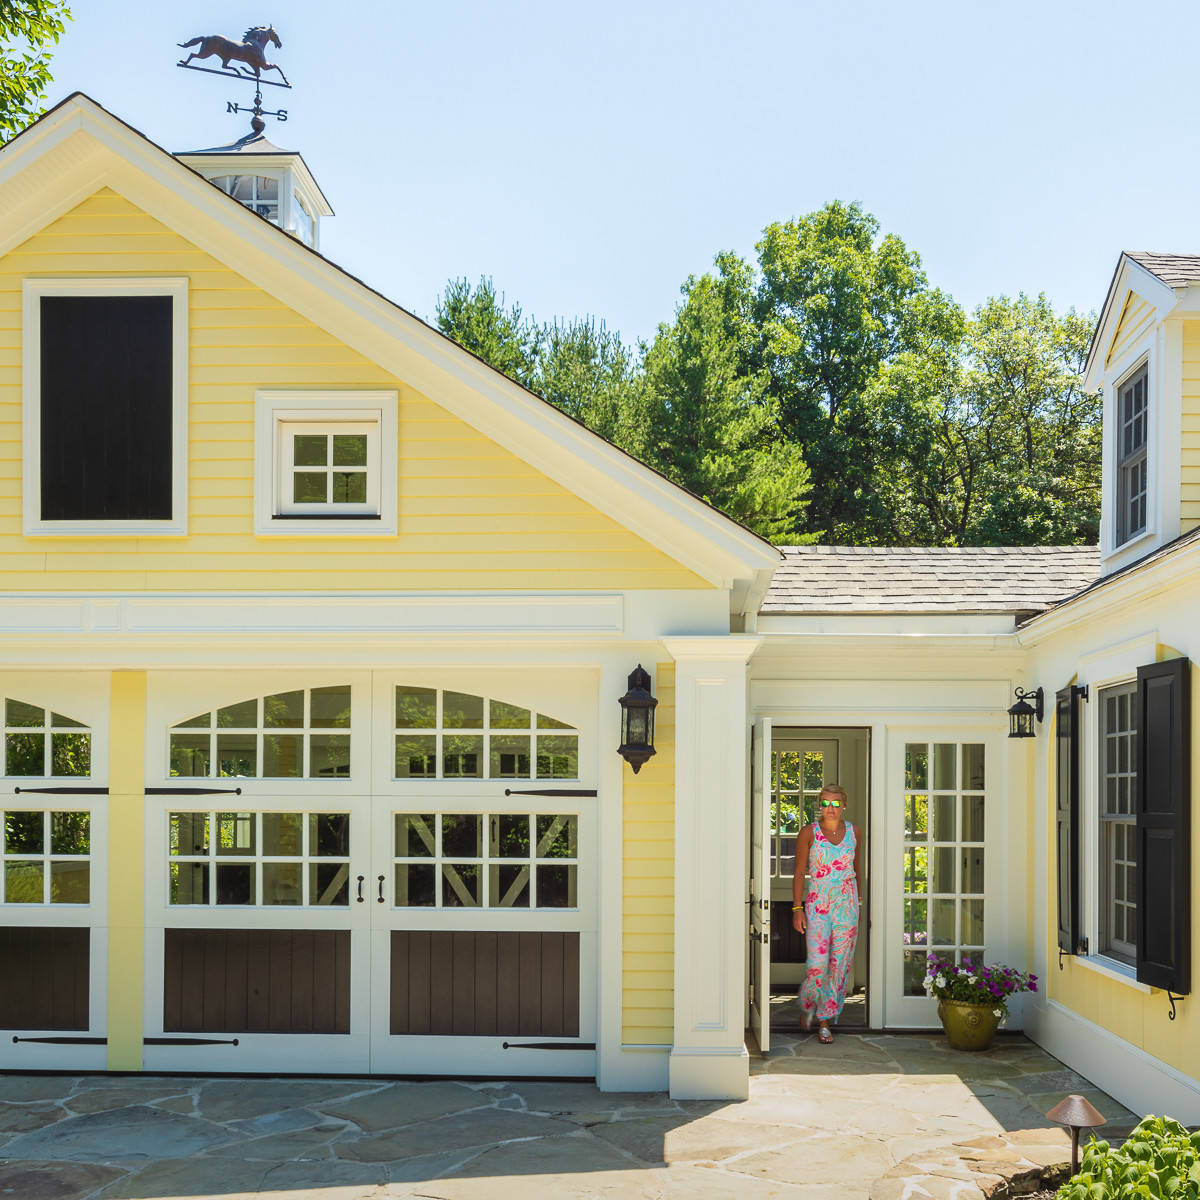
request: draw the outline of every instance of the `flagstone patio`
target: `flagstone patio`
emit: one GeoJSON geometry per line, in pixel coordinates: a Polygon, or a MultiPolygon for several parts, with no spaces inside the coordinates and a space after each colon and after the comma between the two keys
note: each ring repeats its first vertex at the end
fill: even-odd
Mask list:
{"type": "Polygon", "coordinates": [[[804,1037],[782,1039],[768,1057],[753,1060],[750,1098],[744,1102],[676,1102],[661,1094],[605,1094],[586,1082],[398,1082],[379,1080],[0,1075],[0,1198],[62,1200],[189,1197],[354,1200],[415,1197],[456,1200],[695,1197],[700,1198],[837,1197],[843,1200],[890,1200],[918,1179],[926,1196],[984,1197],[989,1171],[1023,1145],[1034,1159],[1051,1157],[1066,1141],[1041,1115],[1067,1092],[1081,1092],[1116,1124],[1132,1123],[1136,1116],[1022,1037],[1004,1037],[986,1054],[966,1055],[949,1050],[941,1036],[845,1035],[830,1048],[804,1037]],[[1004,1133],[1039,1128],[1053,1132],[1011,1140],[1004,1133]]]}

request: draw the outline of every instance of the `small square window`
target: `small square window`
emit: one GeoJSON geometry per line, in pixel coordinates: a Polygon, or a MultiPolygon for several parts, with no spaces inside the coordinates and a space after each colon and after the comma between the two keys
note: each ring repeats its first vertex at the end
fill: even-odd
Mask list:
{"type": "Polygon", "coordinates": [[[256,397],[256,532],[260,535],[395,535],[397,524],[397,393],[348,391],[344,392],[259,392],[256,397]]]}

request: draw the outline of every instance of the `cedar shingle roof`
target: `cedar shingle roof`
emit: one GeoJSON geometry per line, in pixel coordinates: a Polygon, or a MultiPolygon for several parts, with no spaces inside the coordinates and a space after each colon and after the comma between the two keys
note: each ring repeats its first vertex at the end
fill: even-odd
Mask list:
{"type": "Polygon", "coordinates": [[[977,547],[955,548],[802,546],[781,548],[785,560],[776,572],[760,611],[767,614],[866,613],[1032,613],[1041,611],[1094,583],[1101,576],[1099,547],[977,547]]]}
{"type": "Polygon", "coordinates": [[[1192,283],[1200,283],[1200,255],[1192,255],[1150,252],[1137,252],[1125,251],[1126,255],[1167,285],[1173,288],[1182,287],[1192,283]]]}

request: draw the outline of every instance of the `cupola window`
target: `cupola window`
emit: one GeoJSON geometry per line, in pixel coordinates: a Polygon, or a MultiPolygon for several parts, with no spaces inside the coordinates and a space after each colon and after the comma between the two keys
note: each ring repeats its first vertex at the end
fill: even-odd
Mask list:
{"type": "Polygon", "coordinates": [[[244,174],[218,176],[212,179],[213,183],[235,199],[244,204],[259,215],[277,224],[279,220],[279,185],[276,179],[260,175],[244,174]]]}

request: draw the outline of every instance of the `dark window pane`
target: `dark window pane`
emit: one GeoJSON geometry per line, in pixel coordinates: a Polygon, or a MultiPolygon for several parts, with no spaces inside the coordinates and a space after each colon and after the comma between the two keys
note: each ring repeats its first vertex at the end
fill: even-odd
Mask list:
{"type": "Polygon", "coordinates": [[[87,727],[81,722],[73,720],[58,713],[51,713],[51,725],[56,728],[74,728],[83,729],[87,727]]]}
{"type": "Polygon", "coordinates": [[[483,728],[483,697],[449,691],[443,692],[443,725],[447,728],[483,728]]]}
{"type": "Polygon", "coordinates": [[[537,874],[537,887],[536,900],[538,908],[557,907],[577,907],[576,865],[540,865],[536,868],[537,874]]]}
{"type": "Polygon", "coordinates": [[[298,734],[263,734],[263,778],[295,778],[303,775],[303,736],[298,734]]]}
{"type": "Polygon", "coordinates": [[[249,905],[255,903],[254,890],[254,864],[232,864],[218,863],[216,870],[216,899],[218,904],[249,905]]]}
{"type": "Polygon", "coordinates": [[[530,867],[526,865],[492,865],[489,869],[490,906],[504,908],[528,908],[530,903],[530,867]]]}
{"type": "Polygon", "coordinates": [[[206,734],[172,734],[170,738],[170,771],[172,776],[201,778],[208,777],[210,773],[210,736],[206,734]]]}
{"type": "Polygon", "coordinates": [[[435,778],[437,771],[436,744],[436,735],[423,735],[397,736],[395,755],[395,778],[435,778]]]}
{"type": "Polygon", "coordinates": [[[10,904],[25,903],[44,904],[44,864],[42,860],[23,861],[19,860],[9,860],[4,863],[5,879],[5,902],[10,904]]]}
{"type": "Polygon", "coordinates": [[[905,950],[903,964],[903,993],[907,996],[921,996],[925,995],[924,980],[926,972],[926,955],[925,951],[905,950]]]}
{"type": "Polygon", "coordinates": [[[192,728],[199,728],[206,729],[211,727],[212,712],[198,715],[185,721],[182,721],[172,727],[177,729],[192,728]]]}
{"type": "Polygon", "coordinates": [[[481,905],[481,867],[475,864],[443,863],[442,868],[442,907],[477,907],[481,905]]]}
{"type": "Polygon", "coordinates": [[[490,851],[491,857],[504,858],[530,858],[530,817],[526,814],[501,814],[491,818],[494,830],[494,838],[490,851]]]}
{"type": "Polygon", "coordinates": [[[553,736],[539,736],[537,743],[537,777],[573,779],[578,777],[578,737],[574,735],[557,735],[553,736]]]}
{"type": "Polygon", "coordinates": [[[45,849],[44,836],[44,813],[40,812],[10,811],[5,814],[5,854],[43,854],[45,849]]]}
{"type": "Polygon", "coordinates": [[[208,846],[208,816],[204,813],[171,813],[169,817],[169,851],[171,855],[181,855],[186,856],[207,854],[208,846]]]}
{"type": "Polygon", "coordinates": [[[482,816],[478,814],[443,814],[442,819],[442,856],[446,858],[478,858],[482,856],[482,816]]]}
{"type": "Polygon", "coordinates": [[[529,729],[531,722],[531,714],[530,710],[500,701],[492,700],[489,704],[489,724],[492,729],[529,729]]]}
{"type": "Polygon", "coordinates": [[[310,905],[323,906],[340,906],[349,904],[350,882],[348,863],[314,863],[309,865],[310,879],[310,905]]]}
{"type": "Polygon", "coordinates": [[[436,905],[436,867],[432,864],[397,864],[395,868],[395,887],[394,906],[399,907],[432,907],[436,905]]]}
{"type": "Polygon", "coordinates": [[[446,734],[443,741],[443,777],[448,778],[482,778],[483,750],[483,736],[461,735],[452,735],[446,734]]]}
{"type": "Polygon", "coordinates": [[[90,842],[90,814],[86,812],[52,812],[51,817],[51,852],[55,854],[84,855],[89,854],[90,842]]]}
{"type": "Polygon", "coordinates": [[[264,726],[270,728],[283,728],[298,729],[303,727],[303,716],[304,694],[302,689],[264,697],[264,726]]]}
{"type": "Polygon", "coordinates": [[[333,464],[339,466],[367,466],[367,444],[368,440],[365,434],[344,435],[333,435],[333,464]]]}
{"type": "Polygon", "coordinates": [[[537,716],[537,725],[539,729],[570,729],[574,728],[568,724],[540,713],[537,716]]]}
{"type": "Polygon", "coordinates": [[[343,779],[350,777],[350,737],[343,735],[321,734],[311,734],[310,739],[310,758],[309,777],[315,779],[343,779]]]}
{"type": "Polygon", "coordinates": [[[171,862],[170,867],[170,904],[209,904],[209,869],[207,864],[179,862],[171,862]]]}
{"type": "Polygon", "coordinates": [[[263,813],[262,818],[263,856],[300,856],[302,852],[302,816],[298,813],[263,813]]]}
{"type": "Polygon", "coordinates": [[[351,721],[351,689],[348,684],[311,689],[311,711],[310,724],[312,728],[349,728],[351,721]]]}
{"type": "Polygon", "coordinates": [[[531,740],[529,736],[515,735],[492,734],[490,740],[490,778],[517,778],[526,779],[530,777],[530,746],[531,740]]]}
{"type": "Polygon", "coordinates": [[[540,858],[553,857],[577,857],[577,817],[568,815],[540,815],[536,817],[537,831],[536,856],[540,858]]]}
{"type": "Polygon", "coordinates": [[[91,739],[90,734],[64,733],[55,732],[51,736],[51,775],[58,777],[84,777],[90,775],[90,761],[91,739]]]}
{"type": "Polygon", "coordinates": [[[222,728],[256,728],[258,724],[258,703],[256,699],[242,702],[218,709],[217,714],[217,727],[222,728]]]}
{"type": "Polygon", "coordinates": [[[315,813],[309,815],[310,827],[310,837],[309,854],[315,857],[349,857],[349,847],[350,815],[345,813],[315,813]]]}
{"type": "Polygon", "coordinates": [[[302,905],[302,868],[300,863],[264,863],[262,867],[263,877],[263,891],[262,904],[267,905],[302,905]]]}
{"type": "Polygon", "coordinates": [[[254,856],[256,846],[256,821],[254,813],[243,812],[239,813],[218,813],[216,817],[216,852],[219,857],[242,856],[254,856]]]}
{"type": "Polygon", "coordinates": [[[396,857],[407,858],[435,857],[436,819],[433,814],[415,814],[401,813],[395,815],[395,836],[394,851],[396,857]]]}
{"type": "Polygon", "coordinates": [[[402,686],[397,686],[395,700],[396,728],[401,729],[417,728],[432,729],[436,727],[436,689],[402,686]]]}
{"type": "Polygon", "coordinates": [[[43,776],[45,771],[45,733],[16,733],[6,735],[5,764],[5,771],[8,776],[22,777],[43,776]]]}
{"type": "Polygon", "coordinates": [[[90,898],[90,864],[85,861],[69,861],[51,861],[51,892],[50,899],[52,903],[88,904],[90,898]]]}
{"type": "Polygon", "coordinates": [[[357,471],[353,472],[334,472],[332,476],[332,499],[334,503],[366,503],[366,472],[357,471]]]}
{"type": "Polygon", "coordinates": [[[251,733],[217,734],[217,753],[218,775],[224,777],[236,777],[251,778],[257,776],[257,736],[251,733]]]}
{"type": "Polygon", "coordinates": [[[293,440],[294,462],[295,466],[326,466],[328,439],[323,433],[314,435],[294,435],[293,440]]]}
{"type": "Polygon", "coordinates": [[[6,701],[5,710],[5,717],[6,725],[10,727],[40,727],[45,725],[45,710],[23,702],[10,699],[6,701]]]}
{"type": "Polygon", "coordinates": [[[327,485],[328,477],[326,473],[302,472],[296,472],[293,477],[293,503],[327,503],[327,485]]]}

